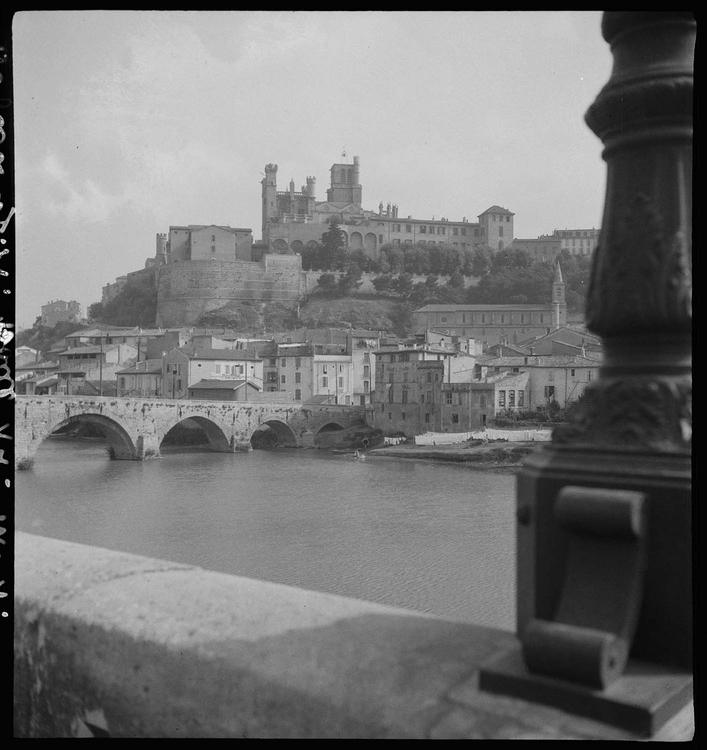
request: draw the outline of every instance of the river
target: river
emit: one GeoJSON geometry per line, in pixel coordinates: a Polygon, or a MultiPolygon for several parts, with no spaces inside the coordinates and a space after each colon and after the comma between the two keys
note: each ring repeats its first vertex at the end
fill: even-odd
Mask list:
{"type": "Polygon", "coordinates": [[[143,462],[111,461],[101,440],[65,438],[45,440],[30,471],[16,472],[16,527],[21,531],[200,566],[209,569],[415,609],[453,619],[512,630],[515,626],[514,474],[481,471],[458,465],[370,456],[364,461],[322,451],[298,449],[228,454],[192,451],[166,452],[161,459],[143,462]]]}

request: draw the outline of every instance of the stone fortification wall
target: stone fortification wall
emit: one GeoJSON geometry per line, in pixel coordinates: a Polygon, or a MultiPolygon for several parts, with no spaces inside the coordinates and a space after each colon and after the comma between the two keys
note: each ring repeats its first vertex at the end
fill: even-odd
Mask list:
{"type": "Polygon", "coordinates": [[[311,281],[308,274],[302,271],[299,256],[265,256],[262,262],[236,261],[185,261],[162,266],[157,269],[157,288],[158,292],[156,324],[160,326],[194,325],[202,315],[232,302],[264,302],[275,301],[296,306],[298,300],[310,291],[311,281]]]}

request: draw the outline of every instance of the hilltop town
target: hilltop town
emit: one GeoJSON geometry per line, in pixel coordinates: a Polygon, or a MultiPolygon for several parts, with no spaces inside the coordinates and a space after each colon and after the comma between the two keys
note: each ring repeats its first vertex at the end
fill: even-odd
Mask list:
{"type": "Polygon", "coordinates": [[[495,204],[478,215],[478,221],[400,217],[398,205],[379,203],[377,211],[363,209],[359,157],[352,162],[333,164],[325,202],[316,200],[315,178],[308,176],[301,190],[277,190],[277,165],[267,164],[262,182],[262,238],[254,242],[252,229],[210,225],[176,225],[157,235],[155,254],[140,268],[104,286],[101,302],[90,306],[87,319],[81,318],[78,303],[55,300],[44,306],[33,331],[25,334],[17,353],[17,392],[21,394],[85,394],[235,401],[263,400],[369,406],[373,425],[387,435],[410,437],[427,433],[468,433],[488,427],[552,420],[576,403],[601,366],[601,342],[582,327],[582,304],[589,261],[599,230],[560,230],[532,240],[514,237],[514,212],[495,204]]]}

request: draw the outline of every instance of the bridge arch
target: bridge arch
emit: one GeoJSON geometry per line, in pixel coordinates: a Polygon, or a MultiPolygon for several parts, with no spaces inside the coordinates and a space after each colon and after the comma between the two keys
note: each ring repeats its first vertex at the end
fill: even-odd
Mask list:
{"type": "Polygon", "coordinates": [[[31,465],[39,448],[47,437],[65,427],[76,424],[90,424],[98,428],[110,445],[111,457],[117,459],[134,460],[138,454],[138,448],[129,432],[117,419],[93,412],[86,412],[67,417],[54,424],[50,423],[40,434],[34,433],[25,457],[26,464],[31,465]]]}
{"type": "Polygon", "coordinates": [[[223,452],[227,452],[233,449],[233,441],[228,439],[222,428],[213,420],[203,416],[197,415],[192,415],[179,420],[165,429],[159,438],[159,448],[161,449],[164,442],[175,428],[182,426],[186,428],[193,427],[198,427],[207,439],[208,447],[214,451],[223,452]]]}
{"type": "Polygon", "coordinates": [[[251,435],[250,442],[252,447],[297,447],[299,443],[297,436],[293,429],[285,422],[280,419],[274,418],[270,418],[262,421],[251,435]],[[270,437],[265,437],[268,430],[270,431],[270,437]]]}

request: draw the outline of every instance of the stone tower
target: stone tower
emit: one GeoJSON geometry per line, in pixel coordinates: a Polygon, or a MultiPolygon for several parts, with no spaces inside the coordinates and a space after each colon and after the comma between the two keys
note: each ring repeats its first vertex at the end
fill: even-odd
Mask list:
{"type": "Polygon", "coordinates": [[[565,285],[562,274],[560,262],[558,260],[555,267],[555,273],[553,281],[552,290],[553,320],[553,327],[556,329],[565,324],[566,320],[566,310],[565,285]]]}
{"type": "Polygon", "coordinates": [[[351,203],[360,209],[362,201],[362,187],[360,183],[360,171],[359,156],[353,156],[353,164],[336,163],[331,166],[331,186],[327,191],[327,201],[337,203],[351,203]]]}
{"type": "Polygon", "coordinates": [[[265,177],[261,180],[262,188],[262,238],[264,242],[269,242],[269,227],[271,219],[277,217],[277,165],[270,163],[265,165],[265,177]]]}

